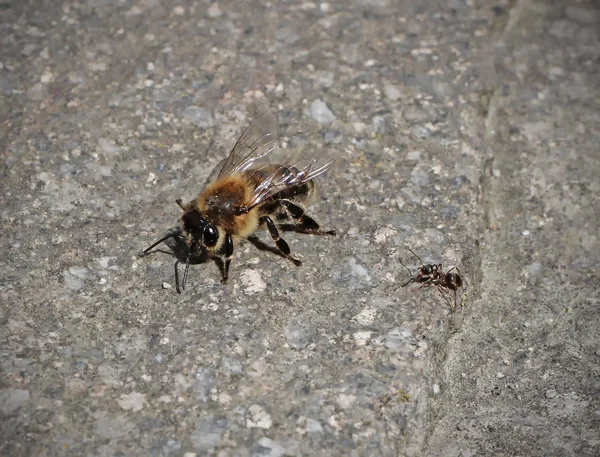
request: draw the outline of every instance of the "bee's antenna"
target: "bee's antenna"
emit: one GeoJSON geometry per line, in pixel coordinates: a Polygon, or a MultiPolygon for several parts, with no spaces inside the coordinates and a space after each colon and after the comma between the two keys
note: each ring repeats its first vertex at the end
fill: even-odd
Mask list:
{"type": "Polygon", "coordinates": [[[186,208],[185,207],[183,203],[181,198],[180,198],[175,201],[178,206],[183,210],[185,211],[186,208]]]}
{"type": "Polygon", "coordinates": [[[171,230],[164,236],[142,252],[141,257],[148,255],[153,248],[170,238],[174,238],[180,235],[181,233],[180,229],[176,228],[171,230]]]}

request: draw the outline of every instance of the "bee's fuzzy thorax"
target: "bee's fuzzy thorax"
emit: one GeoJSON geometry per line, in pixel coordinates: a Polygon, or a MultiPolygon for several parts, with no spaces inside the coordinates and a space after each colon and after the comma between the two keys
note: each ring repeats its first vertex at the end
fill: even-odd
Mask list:
{"type": "Polygon", "coordinates": [[[245,238],[254,232],[257,228],[259,223],[257,209],[253,209],[244,214],[234,214],[234,209],[245,205],[251,199],[253,190],[249,181],[239,174],[235,174],[218,180],[208,185],[204,191],[190,204],[198,208],[205,216],[209,220],[221,229],[237,237],[245,238]]]}

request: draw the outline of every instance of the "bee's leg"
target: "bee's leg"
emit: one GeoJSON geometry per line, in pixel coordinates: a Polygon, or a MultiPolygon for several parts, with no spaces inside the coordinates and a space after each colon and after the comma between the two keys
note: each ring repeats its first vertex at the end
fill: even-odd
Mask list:
{"type": "Polygon", "coordinates": [[[273,221],[269,216],[264,216],[260,218],[260,223],[265,223],[274,242],[277,248],[283,256],[293,262],[297,266],[302,265],[302,262],[291,255],[291,251],[286,241],[280,237],[279,231],[277,227],[273,221]]]}
{"type": "Polygon", "coordinates": [[[280,202],[296,225],[295,232],[318,235],[329,235],[336,236],[336,230],[325,231],[321,230],[319,224],[311,217],[305,214],[305,210],[299,205],[289,200],[281,200],[280,202]]]}
{"type": "Polygon", "coordinates": [[[181,294],[182,292],[180,287],[179,274],[178,266],[180,262],[177,260],[174,265],[175,279],[176,285],[176,289],[177,293],[181,294]]]}
{"type": "Polygon", "coordinates": [[[221,283],[226,283],[228,279],[229,269],[233,255],[234,245],[232,236],[228,232],[225,239],[225,261],[222,278],[221,283]]]}
{"type": "Polygon", "coordinates": [[[185,290],[185,284],[186,286],[189,271],[190,263],[190,257],[192,256],[188,256],[186,261],[184,273],[182,281],[181,288],[183,290],[185,290]]]}

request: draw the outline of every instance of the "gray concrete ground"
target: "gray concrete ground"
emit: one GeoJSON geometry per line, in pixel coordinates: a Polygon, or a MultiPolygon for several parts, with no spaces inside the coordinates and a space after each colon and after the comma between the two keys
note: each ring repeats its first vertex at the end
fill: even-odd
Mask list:
{"type": "Polygon", "coordinates": [[[435,2],[354,1],[306,2],[109,0],[1,1],[0,6],[0,117],[2,253],[0,292],[0,454],[10,456],[600,456],[600,341],[599,274],[600,9],[593,1],[435,2]],[[245,242],[237,249],[228,285],[221,285],[215,264],[193,265],[185,294],[174,292],[173,259],[163,253],[140,259],[137,254],[174,225],[180,212],[173,200],[192,198],[250,120],[248,106],[265,99],[278,115],[284,149],[327,149],[338,165],[318,180],[322,198],[309,210],[324,227],[338,230],[336,239],[289,234],[285,237],[304,264],[301,268],[245,242]],[[445,300],[433,289],[396,288],[408,275],[399,262],[417,266],[407,246],[426,260],[459,266],[466,281],[464,307],[450,316],[445,300]]]}

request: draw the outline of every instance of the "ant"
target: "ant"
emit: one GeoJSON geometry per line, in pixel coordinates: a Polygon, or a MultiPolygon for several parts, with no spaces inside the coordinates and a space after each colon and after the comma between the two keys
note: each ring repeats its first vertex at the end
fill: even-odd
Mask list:
{"type": "MultiPolygon", "coordinates": [[[[412,276],[403,284],[399,287],[404,287],[411,283],[415,282],[421,284],[417,290],[427,286],[433,285],[437,287],[441,294],[446,298],[442,290],[446,289],[452,291],[454,298],[454,302],[451,306],[451,311],[454,312],[457,306],[457,289],[463,286],[463,281],[458,267],[451,267],[448,271],[444,272],[443,268],[441,263],[437,264],[424,264],[423,260],[411,249],[407,249],[421,262],[421,266],[418,268],[416,276],[412,276]]],[[[412,275],[410,269],[400,261],[401,265],[412,275]]]]}

